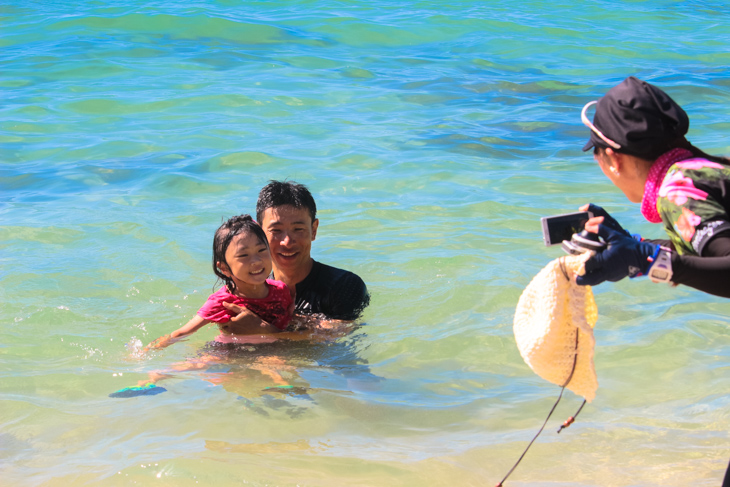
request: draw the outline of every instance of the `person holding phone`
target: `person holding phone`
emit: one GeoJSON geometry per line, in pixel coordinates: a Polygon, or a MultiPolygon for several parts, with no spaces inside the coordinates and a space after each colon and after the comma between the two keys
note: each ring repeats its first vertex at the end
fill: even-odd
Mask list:
{"type": "Polygon", "coordinates": [[[582,150],[593,149],[594,157],[604,174],[634,203],[641,203],[641,212],[649,222],[662,223],[670,240],[642,240],[635,238],[604,210],[594,204],[580,208],[595,215],[585,224],[585,229],[600,236],[608,247],[586,262],[586,275],[575,278],[579,285],[596,285],[606,281],[617,281],[627,276],[649,275],[652,281],[686,285],[715,296],[730,297],[730,159],[708,155],[685,140],[690,122],[686,113],[668,94],[655,86],[630,76],[606,93],[602,98],[585,105],[581,116],[583,123],[591,129],[590,139],[582,150]],[[587,118],[586,112],[592,105],[596,105],[593,123],[587,118]]]}
{"type": "MultiPolygon", "coordinates": [[[[647,273],[653,281],[686,285],[707,293],[722,297],[730,297],[730,159],[710,156],[692,145],[685,137],[689,126],[689,119],[685,111],[660,88],[630,76],[600,99],[589,103],[582,109],[582,122],[591,129],[590,139],[582,150],[593,149],[594,157],[604,174],[634,203],[641,203],[641,212],[651,223],[662,223],[670,241],[649,241],[634,237],[603,209],[591,204],[580,208],[596,215],[585,224],[586,231],[598,234],[608,246],[585,263],[586,275],[575,277],[578,285],[592,285],[647,273]],[[592,123],[586,115],[586,110],[595,104],[596,110],[592,123]]],[[[722,487],[730,487],[730,465],[724,477],[722,487]]]]}

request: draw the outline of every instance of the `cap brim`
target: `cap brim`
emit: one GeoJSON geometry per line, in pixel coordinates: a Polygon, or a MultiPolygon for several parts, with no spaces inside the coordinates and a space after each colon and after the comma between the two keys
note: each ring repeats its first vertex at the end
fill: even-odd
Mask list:
{"type": "Polygon", "coordinates": [[[582,151],[584,151],[584,152],[589,150],[595,146],[595,144],[593,140],[590,140],[583,146],[582,151]]]}

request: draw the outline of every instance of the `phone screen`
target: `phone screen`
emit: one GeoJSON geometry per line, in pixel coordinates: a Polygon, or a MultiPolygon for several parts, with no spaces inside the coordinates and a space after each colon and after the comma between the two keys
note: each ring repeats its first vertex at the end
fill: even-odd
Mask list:
{"type": "Polygon", "coordinates": [[[558,244],[565,240],[570,240],[574,233],[579,233],[584,227],[588,219],[592,217],[591,212],[577,212],[575,213],[565,214],[541,218],[542,224],[544,241],[547,246],[558,244]]]}

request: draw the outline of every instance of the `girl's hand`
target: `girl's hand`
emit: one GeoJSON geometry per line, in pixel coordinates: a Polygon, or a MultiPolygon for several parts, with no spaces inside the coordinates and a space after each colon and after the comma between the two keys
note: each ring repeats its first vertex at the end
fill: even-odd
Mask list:
{"type": "Polygon", "coordinates": [[[261,318],[256,314],[248,309],[244,306],[240,306],[233,303],[223,302],[223,306],[234,314],[229,321],[236,325],[229,331],[238,334],[244,334],[252,332],[279,332],[280,330],[261,318]]]}
{"type": "Polygon", "coordinates": [[[230,321],[246,325],[251,324],[259,324],[264,322],[260,317],[245,307],[233,303],[223,302],[222,305],[228,310],[235,314],[230,317],[230,321]]]}
{"type": "Polygon", "coordinates": [[[164,348],[177,341],[169,334],[158,338],[152,342],[142,349],[142,352],[145,353],[151,349],[157,349],[164,348]]]}

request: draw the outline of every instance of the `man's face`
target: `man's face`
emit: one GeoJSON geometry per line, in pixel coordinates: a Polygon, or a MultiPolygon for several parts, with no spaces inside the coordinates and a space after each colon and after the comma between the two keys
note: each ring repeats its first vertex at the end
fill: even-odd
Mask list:
{"type": "Polygon", "coordinates": [[[312,221],[309,211],[305,208],[298,208],[286,205],[267,209],[263,212],[261,225],[265,232],[268,240],[275,268],[287,273],[296,272],[309,266],[311,261],[311,244],[315,239],[319,220],[312,221]]]}

